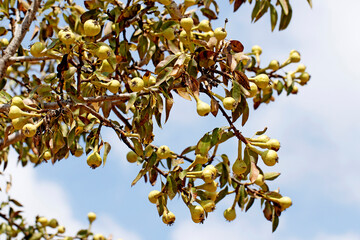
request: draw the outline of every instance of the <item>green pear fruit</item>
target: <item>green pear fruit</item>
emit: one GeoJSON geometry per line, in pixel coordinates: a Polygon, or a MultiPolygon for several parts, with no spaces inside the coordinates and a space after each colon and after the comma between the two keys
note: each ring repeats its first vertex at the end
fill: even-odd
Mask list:
{"type": "Polygon", "coordinates": [[[231,208],[228,208],[225,210],[223,214],[225,219],[230,222],[231,221],[233,221],[236,217],[236,213],[235,209],[230,207],[231,208]]]}

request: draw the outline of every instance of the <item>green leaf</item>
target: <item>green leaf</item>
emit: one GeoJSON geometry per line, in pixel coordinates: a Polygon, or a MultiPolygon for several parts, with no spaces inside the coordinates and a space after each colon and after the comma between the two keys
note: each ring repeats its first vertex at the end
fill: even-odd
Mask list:
{"type": "Polygon", "coordinates": [[[201,9],[200,10],[205,17],[209,18],[209,20],[213,20],[219,18],[215,15],[217,14],[210,9],[208,8],[203,8],[201,9]]]}
{"type": "Polygon", "coordinates": [[[143,149],[142,145],[137,138],[131,138],[129,139],[133,142],[135,151],[138,156],[143,157],[143,149]]]}
{"type": "Polygon", "coordinates": [[[266,0],[263,0],[260,5],[259,9],[255,17],[255,18],[254,22],[258,21],[267,11],[269,7],[270,3],[266,0]]]}
{"type": "Polygon", "coordinates": [[[245,209],[245,213],[246,212],[250,209],[254,202],[255,198],[251,197],[250,196],[250,200],[249,200],[245,209]]]}
{"type": "Polygon", "coordinates": [[[206,133],[199,141],[196,147],[195,153],[198,154],[202,154],[200,155],[206,156],[211,147],[211,138],[209,134],[210,133],[206,133]]]}
{"type": "Polygon", "coordinates": [[[265,127],[264,130],[260,131],[258,131],[254,134],[257,135],[262,135],[267,131],[267,127],[265,127]]]}
{"type": "Polygon", "coordinates": [[[147,53],[148,47],[148,42],[149,42],[147,38],[143,35],[141,35],[139,39],[138,46],[137,44],[137,48],[139,55],[140,59],[143,59],[146,53],[147,53]]]}
{"type": "Polygon", "coordinates": [[[244,209],[247,196],[247,191],[246,193],[245,186],[243,185],[241,185],[239,191],[240,191],[239,194],[239,198],[238,203],[239,207],[243,210],[244,209]]]}
{"type": "Polygon", "coordinates": [[[167,178],[167,193],[169,197],[171,200],[176,196],[177,192],[177,186],[175,181],[173,177],[174,176],[168,175],[167,178]]]}
{"type": "Polygon", "coordinates": [[[165,59],[158,63],[158,64],[155,69],[155,74],[159,74],[161,72],[166,68],[177,58],[179,57],[176,55],[170,55],[165,58],[165,59]]]}
{"type": "Polygon", "coordinates": [[[264,179],[266,180],[271,180],[269,181],[274,180],[279,176],[280,176],[280,173],[276,172],[267,172],[269,173],[264,173],[264,179]]]}
{"type": "Polygon", "coordinates": [[[192,151],[196,150],[196,147],[198,146],[190,146],[186,148],[185,148],[180,155],[184,155],[192,151]]]}
{"type": "Polygon", "coordinates": [[[182,171],[179,175],[179,178],[182,180],[184,180],[185,176],[186,178],[187,171],[186,170],[182,171]]]}
{"type": "Polygon", "coordinates": [[[104,147],[103,162],[103,166],[105,166],[106,161],[108,153],[109,153],[111,149],[111,145],[107,142],[104,142],[104,147]]]}
{"type": "Polygon", "coordinates": [[[232,88],[231,90],[232,96],[237,102],[241,101],[241,91],[242,93],[240,85],[237,81],[233,80],[232,83],[232,88]]]}
{"type": "Polygon", "coordinates": [[[278,17],[278,15],[276,9],[271,3],[270,5],[270,15],[271,25],[271,29],[273,32],[277,23],[278,17]]]}
{"type": "Polygon", "coordinates": [[[128,111],[134,104],[136,100],[137,94],[138,93],[133,92],[135,93],[131,93],[130,96],[130,98],[127,103],[126,106],[126,112],[128,112],[128,111]]]}
{"type": "Polygon", "coordinates": [[[251,18],[253,22],[256,16],[258,11],[259,11],[260,5],[261,2],[257,0],[253,9],[251,17],[251,18]]]}
{"type": "Polygon", "coordinates": [[[220,201],[227,195],[228,191],[228,187],[227,185],[224,189],[219,192],[215,201],[215,203],[218,203],[220,201]]]}
{"type": "Polygon", "coordinates": [[[145,169],[141,169],[137,176],[136,177],[131,184],[131,186],[133,186],[145,175],[147,171],[145,169]]]}
{"type": "Polygon", "coordinates": [[[289,6],[287,0],[279,0],[281,6],[285,15],[288,15],[289,13],[289,6]]]}
{"type": "Polygon", "coordinates": [[[273,208],[272,219],[272,232],[275,232],[278,226],[279,222],[279,218],[276,214],[275,212],[275,208],[273,208]]]}
{"type": "Polygon", "coordinates": [[[289,24],[292,17],[292,10],[293,9],[289,8],[289,13],[286,15],[285,16],[284,11],[282,11],[279,27],[279,29],[280,31],[286,29],[289,24]]]}
{"type": "Polygon", "coordinates": [[[249,108],[247,103],[246,102],[246,106],[244,110],[243,109],[242,120],[242,126],[244,126],[248,119],[249,115],[249,108]]]}

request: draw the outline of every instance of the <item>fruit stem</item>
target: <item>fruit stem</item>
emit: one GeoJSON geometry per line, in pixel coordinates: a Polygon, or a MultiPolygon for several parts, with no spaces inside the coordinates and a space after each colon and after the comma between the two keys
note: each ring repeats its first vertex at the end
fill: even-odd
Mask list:
{"type": "Polygon", "coordinates": [[[263,152],[255,147],[250,143],[248,143],[247,146],[249,149],[255,152],[260,155],[263,153],[263,152]]]}
{"type": "Polygon", "coordinates": [[[279,69],[284,67],[290,64],[291,62],[290,58],[289,57],[286,61],[285,59],[285,62],[279,66],[279,69]]]}
{"type": "Polygon", "coordinates": [[[220,100],[223,101],[224,99],[225,98],[211,91],[209,91],[211,95],[215,96],[216,97],[220,100]]]}

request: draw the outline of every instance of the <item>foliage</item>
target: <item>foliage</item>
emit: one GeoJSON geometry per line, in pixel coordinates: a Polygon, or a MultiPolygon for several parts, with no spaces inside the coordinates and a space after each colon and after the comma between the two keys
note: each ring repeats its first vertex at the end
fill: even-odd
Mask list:
{"type": "MultiPolygon", "coordinates": [[[[10,146],[18,153],[18,160],[23,166],[44,164],[49,161],[54,163],[72,155],[80,158],[84,152],[87,156],[87,164],[94,169],[105,163],[112,146],[100,134],[103,127],[114,129],[120,140],[130,149],[126,160],[140,164],[141,168],[132,185],[143,179],[153,185],[160,180],[162,189],[151,191],[148,199],[155,204],[164,223],[171,225],[175,220],[175,216],[167,207],[167,201],[179,195],[189,208],[192,219],[195,223],[203,222],[218,202],[228,195],[234,195],[233,205],[224,212],[224,217],[230,221],[236,217],[235,206],[246,211],[259,199],[266,219],[272,222],[274,232],[278,224],[280,214],[291,205],[291,199],[280,194],[278,190],[270,190],[266,182],[277,179],[280,173],[262,171],[263,165],[272,166],[278,162],[279,142],[264,135],[267,128],[251,137],[244,137],[234,123],[239,120],[242,126],[246,125],[250,112],[249,104],[252,99],[254,109],[275,100],[275,93],[297,94],[298,85],[305,85],[310,77],[301,63],[295,71],[289,71],[282,74],[279,70],[300,61],[300,53],[293,50],[282,64],[273,59],[265,68],[260,66],[261,47],[254,45],[251,52],[246,53],[241,42],[237,40],[227,40],[226,21],[223,28],[212,29],[211,22],[218,18],[219,8],[215,0],[194,1],[186,0],[178,3],[168,0],[135,0],[126,2],[89,0],[84,2],[85,9],[74,2],[50,0],[42,3],[38,0],[32,1],[1,1],[0,18],[11,27],[0,27],[2,54],[0,60],[0,108],[1,164],[6,168],[10,146]],[[161,127],[169,118],[176,94],[187,100],[195,99],[197,113],[204,118],[210,113],[215,117],[225,117],[229,126],[219,126],[208,132],[196,142],[189,138],[190,145],[180,153],[175,153],[167,146],[154,146],[153,123],[161,127]],[[231,161],[225,153],[218,153],[218,147],[231,138],[238,138],[238,157],[231,161]],[[39,41],[27,49],[22,41],[36,15],[37,20],[31,39],[39,41]],[[199,99],[200,95],[208,99],[209,104],[199,99]],[[68,24],[63,29],[59,25],[64,21],[68,24]],[[224,89],[223,97],[219,92],[219,87],[224,89]]],[[[21,231],[26,239],[52,238],[57,236],[46,232],[47,224],[25,225],[20,212],[13,209],[12,205],[22,206],[16,201],[10,198],[2,204],[0,217],[5,220],[0,230],[13,238],[21,231]]],[[[281,11],[279,30],[286,29],[293,14],[290,1],[248,0],[253,5],[252,20],[256,22],[269,10],[272,31],[278,22],[277,10],[281,11]]],[[[245,1],[230,0],[236,12],[245,1]]],[[[84,230],[75,237],[82,238],[90,236],[90,231],[84,230]]]]}

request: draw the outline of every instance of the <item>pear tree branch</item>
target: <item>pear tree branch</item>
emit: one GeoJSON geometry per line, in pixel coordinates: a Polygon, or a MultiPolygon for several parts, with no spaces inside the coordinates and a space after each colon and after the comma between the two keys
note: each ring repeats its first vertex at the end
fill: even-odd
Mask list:
{"type": "Polygon", "coordinates": [[[10,64],[9,59],[15,54],[28,31],[31,24],[34,20],[41,1],[42,0],[34,0],[31,6],[28,10],[21,25],[16,25],[15,29],[15,33],[13,38],[9,45],[7,47],[4,52],[4,54],[0,59],[0,81],[3,77],[8,65],[10,64]]]}

